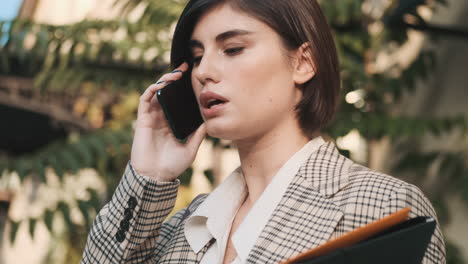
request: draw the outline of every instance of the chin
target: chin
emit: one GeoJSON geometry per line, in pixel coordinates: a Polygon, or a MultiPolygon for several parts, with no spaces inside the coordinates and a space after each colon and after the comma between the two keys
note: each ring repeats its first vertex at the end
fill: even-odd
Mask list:
{"type": "Polygon", "coordinates": [[[228,140],[235,140],[242,136],[242,134],[236,126],[231,124],[222,124],[221,122],[217,122],[217,120],[210,120],[205,122],[206,130],[207,134],[212,137],[217,138],[228,140]]]}
{"type": "Polygon", "coordinates": [[[223,139],[227,140],[231,140],[231,135],[232,133],[224,128],[212,128],[208,126],[206,126],[206,130],[208,135],[215,138],[223,139]]]}
{"type": "Polygon", "coordinates": [[[250,138],[255,138],[259,134],[264,133],[255,129],[251,126],[244,126],[229,124],[215,124],[214,122],[210,124],[206,123],[206,130],[208,135],[215,138],[232,141],[237,141],[250,138]]]}

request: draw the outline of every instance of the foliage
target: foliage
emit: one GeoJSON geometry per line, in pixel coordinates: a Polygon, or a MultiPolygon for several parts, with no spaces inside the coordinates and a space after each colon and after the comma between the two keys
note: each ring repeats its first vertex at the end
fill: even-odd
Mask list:
{"type": "MultiPolygon", "coordinates": [[[[112,192],[128,158],[132,134],[132,123],[138,102],[134,92],[139,93],[168,68],[167,64],[171,30],[186,1],[170,0],[116,0],[116,7],[121,8],[122,17],[111,21],[83,21],[74,25],[54,26],[19,20],[4,22],[0,27],[7,30],[0,39],[9,38],[4,44],[0,41],[0,74],[34,78],[34,86],[22,91],[28,98],[45,103],[62,98],[61,107],[76,115],[89,124],[81,128],[71,127],[69,137],[65,140],[59,140],[34,153],[18,157],[3,157],[0,161],[0,171],[16,172],[22,181],[31,176],[46,184],[45,170],[51,167],[60,178],[66,173],[74,173],[83,168],[97,168],[112,192]],[[140,7],[143,11],[138,20],[131,19],[132,13],[140,7]]],[[[377,56],[382,53],[392,53],[408,41],[408,33],[405,29],[405,17],[411,16],[419,23],[425,23],[424,18],[419,15],[418,7],[436,8],[435,2],[443,4],[442,0],[432,2],[420,0],[402,1],[338,0],[321,0],[320,2],[333,30],[342,68],[343,88],[340,108],[336,120],[324,131],[335,139],[356,130],[369,142],[389,138],[397,145],[411,142],[416,147],[403,155],[396,171],[410,171],[415,174],[426,175],[429,167],[436,160],[440,161],[440,176],[450,180],[450,187],[437,189],[430,198],[436,200],[450,190],[457,190],[468,202],[468,179],[465,155],[436,151],[429,153],[421,152],[418,144],[424,136],[430,134],[436,137],[457,128],[466,129],[465,118],[461,116],[444,117],[406,116],[397,109],[405,96],[414,92],[417,82],[427,77],[436,64],[434,51],[426,48],[407,66],[395,64],[380,70],[376,65],[377,56]],[[357,100],[347,100],[351,94],[357,100]]],[[[90,199],[71,202],[59,201],[54,209],[45,210],[41,217],[23,220],[28,223],[32,235],[38,221],[43,221],[52,232],[52,219],[57,213],[62,215],[70,230],[74,230],[76,224],[70,219],[70,207],[78,208],[84,217],[87,229],[102,203],[95,190],[89,189],[90,199]]],[[[184,173],[184,185],[190,182],[192,169],[184,173]]],[[[214,174],[208,169],[205,174],[212,183],[214,174]]],[[[11,238],[15,235],[19,222],[14,222],[11,238]]],[[[446,205],[441,203],[440,212],[446,211],[446,205]]],[[[217,139],[210,139],[217,145],[217,139]]]]}
{"type": "MultiPolygon", "coordinates": [[[[69,136],[65,139],[59,139],[39,150],[19,157],[15,156],[3,155],[0,160],[0,171],[8,176],[14,171],[22,182],[31,177],[36,181],[47,184],[46,170],[51,168],[56,175],[63,181],[65,175],[74,174],[83,168],[96,168],[107,184],[109,191],[114,188],[128,158],[133,131],[132,124],[137,108],[139,95],[156,77],[167,69],[167,54],[170,43],[170,27],[181,10],[182,4],[168,0],[148,5],[145,12],[150,12],[150,16],[132,23],[127,16],[111,21],[86,20],[72,25],[57,26],[40,24],[25,20],[5,21],[0,24],[2,30],[0,50],[0,74],[24,78],[34,78],[34,86],[21,88],[21,94],[30,100],[45,104],[55,104],[74,116],[79,116],[85,125],[81,127],[68,126],[69,136]]],[[[11,220],[11,240],[14,241],[19,224],[28,224],[32,237],[38,221],[43,222],[51,232],[56,215],[63,218],[69,230],[75,230],[77,226],[71,219],[71,208],[78,208],[82,215],[87,229],[105,199],[100,198],[95,189],[88,189],[90,199],[69,201],[64,198],[44,211],[41,215],[15,221],[11,220]]],[[[122,11],[129,15],[127,11],[128,6],[122,11]]]]}

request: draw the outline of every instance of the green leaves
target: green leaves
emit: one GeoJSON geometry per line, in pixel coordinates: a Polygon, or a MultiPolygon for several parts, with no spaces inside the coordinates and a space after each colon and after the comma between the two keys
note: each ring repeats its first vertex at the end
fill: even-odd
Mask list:
{"type": "Polygon", "coordinates": [[[53,231],[54,215],[54,211],[52,211],[48,209],[47,208],[44,212],[42,219],[43,219],[44,223],[46,226],[48,230],[48,231],[52,233],[53,231]]]}
{"type": "Polygon", "coordinates": [[[74,228],[74,224],[71,218],[70,208],[67,203],[63,202],[59,202],[57,206],[57,208],[61,213],[68,230],[73,230],[74,228]]]}
{"type": "Polygon", "coordinates": [[[148,49],[156,49],[157,54],[164,54],[169,47],[169,43],[162,45],[158,38],[159,31],[165,31],[168,27],[140,27],[127,21],[85,21],[69,26],[62,26],[40,25],[24,20],[14,20],[8,32],[0,34],[0,38],[8,39],[6,45],[1,47],[0,58],[0,74],[13,74],[10,64],[21,64],[21,74],[28,76],[34,75],[36,90],[43,92],[48,91],[76,94],[80,88],[82,83],[88,81],[102,84],[109,79],[121,84],[114,87],[121,90],[129,88],[123,83],[132,78],[138,81],[137,86],[141,89],[154,78],[154,71],[163,67],[163,63],[160,58],[153,59],[143,56],[148,49]],[[132,53],[135,49],[140,50],[142,55],[136,58],[132,58],[132,53]],[[147,36],[143,42],[134,37],[139,34],[147,36]],[[26,39],[34,39],[32,47],[29,47],[31,42],[26,39]],[[103,71],[109,72],[103,75],[103,71]]]}
{"type": "Polygon", "coordinates": [[[192,178],[193,172],[193,170],[190,166],[188,169],[179,176],[179,178],[181,185],[185,186],[189,186],[192,178]]]}
{"type": "Polygon", "coordinates": [[[450,241],[446,241],[446,253],[447,257],[446,262],[448,264],[458,264],[465,263],[465,261],[463,255],[463,254],[459,248],[450,241]]]}
{"type": "MultiPolygon", "coordinates": [[[[0,168],[11,172],[16,171],[22,181],[34,174],[41,183],[47,184],[46,170],[49,168],[53,169],[63,184],[65,173],[73,174],[84,168],[96,168],[103,162],[108,172],[109,161],[128,156],[128,149],[122,147],[130,144],[132,131],[130,126],[125,126],[119,129],[103,129],[90,134],[80,135],[74,141],[66,140],[58,141],[42,149],[35,153],[13,160],[2,160],[3,164],[0,168]]],[[[14,242],[20,224],[27,223],[30,235],[33,237],[38,224],[42,221],[50,232],[53,232],[54,220],[59,212],[59,217],[63,218],[68,228],[72,228],[78,224],[72,221],[71,214],[72,208],[76,207],[82,215],[86,228],[89,229],[96,212],[102,207],[102,202],[96,190],[91,189],[87,189],[89,196],[89,200],[81,199],[77,199],[70,205],[70,201],[58,200],[56,209],[51,208],[47,209],[39,216],[28,216],[24,219],[20,219],[16,221],[11,221],[12,228],[10,235],[10,240],[14,242]]]]}
{"type": "Polygon", "coordinates": [[[30,218],[29,221],[29,233],[32,239],[33,237],[34,239],[34,233],[36,228],[37,220],[36,218],[30,218]]]}
{"type": "Polygon", "coordinates": [[[427,118],[415,117],[397,116],[393,117],[385,113],[357,113],[353,115],[344,114],[335,121],[326,131],[334,137],[339,137],[344,136],[352,130],[356,129],[363,137],[369,140],[379,140],[385,137],[389,137],[393,140],[415,138],[420,138],[425,135],[429,135],[440,136],[444,134],[452,132],[456,128],[466,129],[466,122],[463,116],[458,116],[450,118],[427,118]]]}
{"type": "Polygon", "coordinates": [[[332,24],[337,25],[341,25],[350,24],[361,19],[362,15],[362,8],[361,8],[363,1],[359,0],[342,0],[338,1],[334,0],[330,1],[331,0],[324,0],[319,2],[323,12],[327,18],[332,24]]]}
{"type": "Polygon", "coordinates": [[[39,224],[44,224],[50,233],[54,233],[54,226],[56,217],[61,217],[63,220],[68,230],[72,230],[79,224],[72,220],[71,213],[74,207],[77,207],[83,218],[85,229],[89,230],[96,213],[101,208],[101,204],[94,190],[89,189],[88,191],[92,194],[90,200],[82,200],[80,199],[76,200],[76,204],[69,204],[63,201],[59,201],[54,209],[45,209],[40,217],[31,217],[22,220],[16,221],[9,219],[10,229],[10,242],[14,244],[19,229],[22,224],[27,224],[29,235],[34,239],[35,232],[39,224]]]}
{"type": "Polygon", "coordinates": [[[93,133],[81,136],[77,142],[59,141],[44,148],[33,155],[29,155],[18,159],[15,161],[4,161],[4,169],[17,172],[22,181],[33,172],[38,174],[41,181],[46,182],[45,171],[48,167],[52,168],[62,181],[65,173],[75,173],[84,168],[92,168],[97,166],[99,160],[108,160],[117,156],[128,155],[127,150],[122,148],[123,145],[127,145],[131,143],[131,136],[132,132],[130,127],[127,126],[117,130],[104,129],[93,133]]]}
{"type": "MultiPolygon", "coordinates": [[[[428,194],[431,198],[444,197],[446,193],[450,193],[452,195],[458,195],[468,203],[468,153],[463,151],[455,151],[451,152],[447,151],[422,151],[418,145],[414,144],[413,149],[406,148],[401,150],[402,154],[400,160],[396,165],[394,170],[399,173],[410,172],[420,175],[419,178],[424,178],[428,174],[433,174],[437,176],[437,183],[438,187],[428,194]]],[[[441,204],[439,207],[443,207],[441,204]]]]}
{"type": "Polygon", "coordinates": [[[14,221],[10,219],[9,224],[10,222],[10,243],[14,243],[21,222],[15,221],[14,221]]]}
{"type": "Polygon", "coordinates": [[[79,200],[77,200],[78,206],[79,209],[84,219],[86,229],[89,229],[91,226],[92,219],[90,219],[89,209],[91,206],[89,205],[89,201],[79,200]]]}
{"type": "Polygon", "coordinates": [[[204,171],[204,175],[206,176],[208,180],[211,184],[212,185],[214,185],[214,174],[212,169],[208,169],[204,171]]]}

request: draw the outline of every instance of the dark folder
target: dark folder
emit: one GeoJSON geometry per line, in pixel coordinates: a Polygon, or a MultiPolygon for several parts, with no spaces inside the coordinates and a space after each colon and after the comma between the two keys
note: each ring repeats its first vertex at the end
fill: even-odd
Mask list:
{"type": "MultiPolygon", "coordinates": [[[[348,235],[348,242],[345,243],[346,246],[339,246],[333,249],[328,249],[322,252],[315,254],[319,248],[313,249],[287,261],[286,263],[303,264],[375,264],[373,263],[385,264],[395,263],[402,264],[420,264],[422,260],[436,225],[435,219],[428,217],[417,217],[404,221],[400,221],[377,231],[373,231],[372,235],[350,245],[351,239],[355,240],[364,234],[369,232],[369,227],[382,226],[382,220],[388,221],[394,216],[390,216],[389,219],[383,219],[354,231],[348,235]]],[[[347,236],[342,237],[328,243],[334,245],[347,236]]]]}

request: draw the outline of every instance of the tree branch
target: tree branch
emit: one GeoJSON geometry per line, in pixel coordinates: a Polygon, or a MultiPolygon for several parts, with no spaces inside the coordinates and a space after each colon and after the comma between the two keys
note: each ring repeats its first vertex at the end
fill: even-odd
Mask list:
{"type": "Polygon", "coordinates": [[[8,105],[12,107],[46,115],[55,120],[72,126],[81,130],[91,130],[91,126],[88,121],[73,115],[73,113],[65,109],[61,105],[48,102],[39,102],[33,98],[27,98],[21,95],[21,91],[32,91],[33,83],[32,79],[12,77],[8,76],[0,76],[0,104],[8,105]]]}

